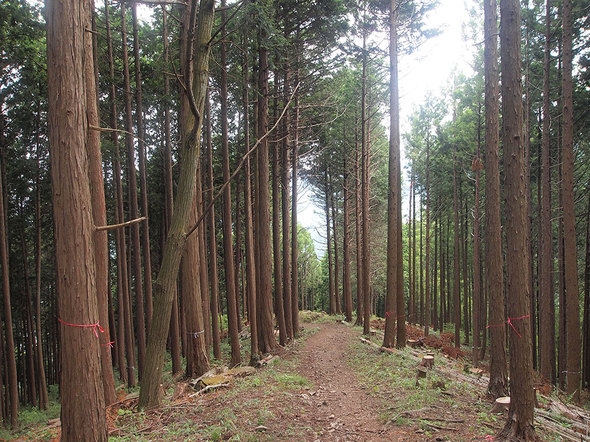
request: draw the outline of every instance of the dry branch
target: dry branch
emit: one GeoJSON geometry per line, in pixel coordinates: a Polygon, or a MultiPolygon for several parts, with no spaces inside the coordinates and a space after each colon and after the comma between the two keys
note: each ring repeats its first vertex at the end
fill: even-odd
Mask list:
{"type": "Polygon", "coordinates": [[[97,226],[95,227],[96,231],[113,230],[119,228],[126,227],[146,220],[147,219],[144,215],[143,217],[138,218],[122,223],[118,224],[101,226],[97,226]]]}

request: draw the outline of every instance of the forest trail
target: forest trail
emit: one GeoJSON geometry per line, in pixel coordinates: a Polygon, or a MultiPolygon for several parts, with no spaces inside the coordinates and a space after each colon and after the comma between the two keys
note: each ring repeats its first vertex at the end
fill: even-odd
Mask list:
{"type": "MultiPolygon", "coordinates": [[[[163,408],[137,413],[137,395],[130,394],[108,411],[110,440],[235,441],[239,440],[258,441],[459,441],[490,440],[504,426],[505,416],[491,413],[492,402],[485,397],[485,382],[477,376],[468,373],[468,363],[461,359],[452,358],[433,348],[427,349],[435,353],[436,364],[419,383],[415,377],[421,354],[426,354],[426,348],[418,350],[407,348],[384,353],[379,351],[380,336],[373,336],[371,346],[360,343],[361,329],[341,322],[338,318],[318,314],[311,317],[300,337],[285,348],[278,348],[279,355],[258,370],[250,370],[247,376],[219,380],[221,384],[209,391],[195,391],[194,381],[175,381],[168,371],[163,408]]],[[[555,436],[537,428],[542,440],[556,440],[555,436]]],[[[244,361],[248,359],[246,337],[242,348],[244,361]]],[[[416,333],[417,329],[409,327],[409,331],[416,333]]]]}
{"type": "Polygon", "coordinates": [[[358,338],[351,328],[341,324],[326,323],[312,325],[319,327],[319,331],[309,338],[298,352],[300,357],[298,371],[313,382],[315,388],[302,396],[312,419],[322,431],[317,439],[326,440],[355,441],[404,440],[404,434],[390,425],[386,425],[379,420],[380,406],[377,400],[371,396],[358,383],[357,376],[350,364],[350,348],[353,341],[358,338]]]}

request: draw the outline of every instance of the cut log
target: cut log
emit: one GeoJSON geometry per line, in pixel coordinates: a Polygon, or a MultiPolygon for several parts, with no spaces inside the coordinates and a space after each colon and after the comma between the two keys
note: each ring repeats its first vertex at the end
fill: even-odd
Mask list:
{"type": "Polygon", "coordinates": [[[413,339],[408,339],[407,342],[408,346],[412,348],[416,348],[419,347],[423,345],[423,342],[419,340],[413,339]]]}
{"type": "Polygon", "coordinates": [[[510,397],[500,397],[495,400],[495,401],[494,405],[491,410],[491,413],[502,413],[509,410],[510,404],[510,397]]]}
{"type": "Polygon", "coordinates": [[[470,368],[469,371],[472,374],[478,376],[476,377],[481,377],[483,373],[483,370],[479,368],[477,368],[473,367],[475,368],[470,368]]]}
{"type": "Polygon", "coordinates": [[[427,373],[425,369],[421,367],[419,367],[417,368],[416,377],[416,386],[419,386],[419,380],[421,379],[425,379],[427,374],[427,373]]]}
{"type": "Polygon", "coordinates": [[[431,369],[434,367],[434,356],[429,355],[424,355],[420,364],[422,366],[431,369]]]}

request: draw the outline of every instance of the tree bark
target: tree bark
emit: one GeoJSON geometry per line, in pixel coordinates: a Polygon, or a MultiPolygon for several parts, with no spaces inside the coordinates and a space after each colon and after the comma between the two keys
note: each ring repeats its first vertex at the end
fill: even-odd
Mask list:
{"type": "Polygon", "coordinates": [[[189,36],[186,54],[186,65],[184,77],[187,81],[185,94],[189,94],[192,118],[187,118],[186,132],[183,139],[182,160],[174,211],[161,265],[160,273],[154,285],[154,311],[147,349],[145,370],[141,385],[138,405],[140,409],[158,406],[162,398],[160,388],[167,335],[174,295],[174,291],[181,259],[187,240],[185,233],[196,186],[196,178],[199,155],[201,123],[208,80],[208,66],[211,34],[214,18],[214,0],[201,0],[198,8],[195,0],[185,8],[185,22],[189,36]]]}
{"type": "MultiPolygon", "coordinates": [[[[89,96],[96,96],[94,72],[85,65],[92,57],[91,27],[92,1],[49,2],[47,6],[47,49],[49,106],[48,121],[51,156],[57,268],[57,280],[60,327],[61,385],[61,405],[62,439],[67,440],[107,441],[107,435],[104,396],[100,362],[100,342],[97,338],[99,318],[97,299],[94,229],[91,207],[91,198],[86,149],[90,130],[87,118],[89,96]]],[[[11,356],[8,360],[12,423],[16,426],[17,399],[16,382],[16,366],[11,356]]],[[[5,317],[7,333],[7,353],[14,356],[8,286],[5,281],[5,317]]],[[[2,263],[7,264],[5,238],[1,238],[2,263]]],[[[4,221],[4,208],[0,206],[0,221],[4,221]]],[[[0,225],[0,232],[5,232],[5,226],[0,225]]],[[[8,271],[7,266],[3,265],[6,276],[8,271]]]]}
{"type": "Polygon", "coordinates": [[[542,189],[540,205],[540,227],[539,266],[538,272],[539,278],[539,372],[546,380],[551,381],[555,376],[555,314],[553,280],[554,259],[551,220],[551,163],[550,140],[550,107],[551,103],[550,86],[551,14],[551,0],[546,0],[545,30],[545,40],[543,70],[543,108],[541,172],[541,179],[542,189]]]}
{"type": "Polygon", "coordinates": [[[511,403],[507,423],[499,436],[524,440],[537,440],[534,428],[534,401],[530,314],[530,297],[528,235],[527,227],[528,205],[528,198],[525,180],[527,179],[524,153],[523,114],[520,49],[521,41],[521,31],[520,6],[517,0],[500,0],[501,20],[500,29],[502,76],[502,88],[503,142],[505,166],[505,193],[507,218],[506,222],[507,264],[506,269],[507,273],[508,325],[511,330],[509,334],[510,372],[511,377],[510,390],[511,403]]]}
{"type": "Polygon", "coordinates": [[[268,49],[266,45],[266,36],[264,30],[259,30],[259,43],[258,96],[258,135],[260,143],[258,149],[257,166],[257,187],[258,197],[257,226],[259,262],[259,281],[257,285],[259,297],[257,305],[259,314],[258,321],[259,347],[262,353],[272,352],[276,347],[276,341],[274,337],[273,307],[272,296],[272,268],[270,226],[269,164],[269,153],[267,132],[268,128],[268,49]]]}
{"type": "Polygon", "coordinates": [[[208,229],[209,253],[208,257],[209,267],[209,278],[211,289],[211,294],[210,298],[211,304],[211,318],[213,353],[216,359],[221,359],[221,343],[219,323],[219,285],[218,270],[217,247],[214,198],[213,150],[212,147],[212,130],[209,98],[207,95],[206,106],[207,131],[206,135],[207,155],[207,163],[208,167],[207,174],[207,198],[210,208],[207,218],[208,229]]]}
{"type": "MultiPolygon", "coordinates": [[[[292,177],[291,188],[291,216],[292,220],[291,225],[291,311],[293,334],[294,338],[299,332],[299,301],[298,262],[298,249],[297,202],[297,190],[298,180],[297,180],[299,132],[299,92],[295,91],[292,127],[293,135],[291,158],[292,177]]],[[[295,76],[294,81],[295,87],[299,86],[300,77],[299,72],[299,56],[300,52],[299,35],[299,29],[297,32],[297,50],[295,76]]]]}
{"type": "Polygon", "coordinates": [[[453,299],[455,334],[455,348],[460,348],[461,309],[460,286],[460,251],[459,236],[460,232],[459,219],[458,185],[457,179],[457,147],[455,146],[453,158],[453,189],[454,211],[454,263],[453,267],[454,271],[453,290],[453,299]]]}
{"type": "MultiPolygon", "coordinates": [[[[281,263],[282,252],[281,249],[281,233],[280,216],[281,212],[280,207],[282,202],[279,188],[280,174],[279,141],[275,139],[272,142],[273,149],[272,162],[272,189],[273,193],[272,204],[273,248],[274,270],[274,280],[275,312],[279,328],[279,345],[284,346],[289,338],[287,331],[284,304],[284,291],[286,285],[290,285],[289,270],[283,276],[283,266],[285,262],[281,263]]],[[[278,86],[276,81],[274,86],[273,111],[273,119],[277,117],[278,86]]],[[[283,185],[282,192],[284,195],[288,188],[283,185]]],[[[275,74],[278,79],[278,73],[275,74]]]]}
{"type": "Polygon", "coordinates": [[[580,398],[580,391],[581,347],[579,313],[579,294],[575,221],[574,186],[573,119],[572,52],[572,0],[564,0],[562,4],[562,114],[563,121],[562,130],[562,152],[563,152],[561,189],[563,205],[564,246],[565,290],[567,339],[566,392],[574,397],[577,403],[580,398]]]}
{"type": "MultiPolygon", "coordinates": [[[[133,121],[129,67],[128,58],[125,3],[121,2],[121,19],[122,49],[125,98],[126,129],[125,140],[126,147],[129,218],[133,220],[138,218],[137,187],[137,181],[135,165],[135,151],[133,137],[133,121]]],[[[135,289],[136,326],[138,373],[141,380],[145,356],[145,327],[144,296],[142,276],[142,267],[140,249],[141,242],[140,238],[139,223],[131,225],[132,262],[133,278],[128,284],[135,289]]]]}
{"type": "MultiPolygon", "coordinates": [[[[383,347],[393,348],[395,338],[396,324],[398,327],[405,321],[403,310],[398,311],[399,303],[397,298],[399,293],[398,267],[404,264],[398,260],[398,248],[402,246],[398,241],[398,232],[401,228],[398,218],[398,205],[401,201],[398,197],[401,187],[401,177],[399,165],[400,157],[399,110],[398,58],[398,41],[397,36],[398,12],[396,0],[391,0],[389,6],[389,72],[390,76],[389,83],[390,100],[389,104],[390,122],[388,184],[388,213],[387,236],[387,280],[385,306],[385,329],[383,347]]],[[[405,339],[400,342],[398,329],[398,347],[405,347],[405,339]]]]}
{"type": "Polygon", "coordinates": [[[133,24],[135,72],[136,89],[135,93],[136,105],[136,117],[138,141],[139,166],[140,180],[140,191],[141,195],[140,200],[142,216],[146,218],[141,224],[142,228],[141,243],[144,269],[145,307],[146,327],[149,329],[153,312],[151,259],[150,246],[149,224],[147,186],[146,157],[145,134],[143,116],[142,83],[140,51],[137,18],[137,3],[132,4],[133,24]]]}
{"type": "Polygon", "coordinates": [[[494,398],[506,396],[507,390],[507,369],[505,345],[506,339],[505,328],[497,325],[504,323],[505,319],[504,307],[505,303],[504,288],[502,242],[500,208],[499,129],[499,86],[497,36],[497,5],[496,0],[485,0],[484,4],[485,22],[485,46],[484,50],[485,84],[485,140],[486,144],[485,167],[485,239],[486,261],[485,271],[486,285],[489,296],[489,323],[494,327],[489,327],[490,339],[490,380],[488,386],[488,392],[494,398]]]}
{"type": "MultiPolygon", "coordinates": [[[[281,125],[281,186],[282,190],[281,195],[282,221],[282,241],[283,245],[282,254],[282,286],[283,290],[285,326],[288,338],[292,340],[296,334],[293,328],[292,301],[291,283],[292,279],[291,243],[290,228],[290,202],[289,191],[290,187],[289,172],[289,151],[290,147],[289,142],[289,127],[290,125],[289,112],[287,112],[281,125]]],[[[283,105],[287,107],[289,96],[290,84],[289,66],[287,65],[284,75],[283,94],[283,105]]]]}
{"type": "MultiPolygon", "coordinates": [[[[228,323],[228,328],[230,337],[231,353],[230,367],[236,366],[241,362],[240,345],[238,333],[238,312],[236,307],[235,274],[235,269],[233,259],[234,253],[232,241],[233,240],[232,229],[232,217],[231,186],[227,185],[223,191],[223,206],[222,217],[225,283],[227,299],[228,323]]],[[[226,54],[225,43],[221,44],[221,122],[222,134],[221,138],[223,178],[223,182],[228,182],[230,178],[229,149],[228,139],[227,104],[227,84],[226,61],[226,54]]],[[[224,17],[225,12],[222,12],[222,22],[225,22],[224,17]]],[[[224,35],[223,27],[222,32],[224,35]]]]}
{"type": "Polygon", "coordinates": [[[347,161],[347,155],[345,152],[343,162],[344,175],[343,198],[343,294],[345,310],[345,318],[347,322],[352,322],[352,312],[353,308],[351,282],[350,269],[350,192],[349,187],[350,183],[348,166],[347,161]]]}
{"type": "Polygon", "coordinates": [[[363,298],[363,334],[369,334],[370,330],[371,306],[370,288],[371,286],[370,263],[369,242],[370,237],[369,216],[369,151],[367,138],[368,134],[367,123],[367,44],[367,31],[363,30],[363,51],[361,89],[361,164],[361,171],[362,175],[361,182],[362,195],[361,199],[362,235],[362,274],[363,274],[361,291],[363,298]]]}

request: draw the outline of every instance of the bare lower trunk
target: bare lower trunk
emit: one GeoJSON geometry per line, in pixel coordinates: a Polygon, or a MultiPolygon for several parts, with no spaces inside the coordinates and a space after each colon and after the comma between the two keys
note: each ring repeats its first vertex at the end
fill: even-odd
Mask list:
{"type": "Polygon", "coordinates": [[[517,0],[501,0],[501,35],[503,142],[505,165],[505,187],[507,220],[506,225],[507,257],[507,283],[508,315],[510,319],[509,347],[510,351],[510,373],[511,377],[510,390],[511,403],[507,422],[500,436],[511,437],[523,440],[536,440],[533,421],[534,403],[530,316],[530,296],[528,238],[527,224],[528,198],[524,181],[527,177],[524,159],[522,101],[520,48],[520,6],[517,0]]]}
{"type": "MultiPolygon", "coordinates": [[[[98,332],[99,314],[97,302],[94,238],[94,226],[90,203],[91,199],[86,147],[89,131],[87,116],[89,95],[96,94],[93,71],[89,76],[84,53],[92,55],[91,35],[86,31],[91,28],[92,2],[76,1],[48,2],[47,13],[47,40],[49,115],[48,122],[52,164],[51,163],[56,247],[61,366],[61,406],[62,439],[70,440],[107,441],[107,435],[104,396],[100,362],[100,342],[94,334],[98,332]]],[[[8,360],[8,378],[11,397],[11,415],[13,427],[17,427],[16,413],[18,408],[16,384],[16,372],[9,299],[10,287],[4,282],[6,337],[8,360]]],[[[5,238],[0,238],[4,277],[8,276],[5,238]]],[[[4,207],[0,207],[0,234],[4,233],[4,207]]]]}

